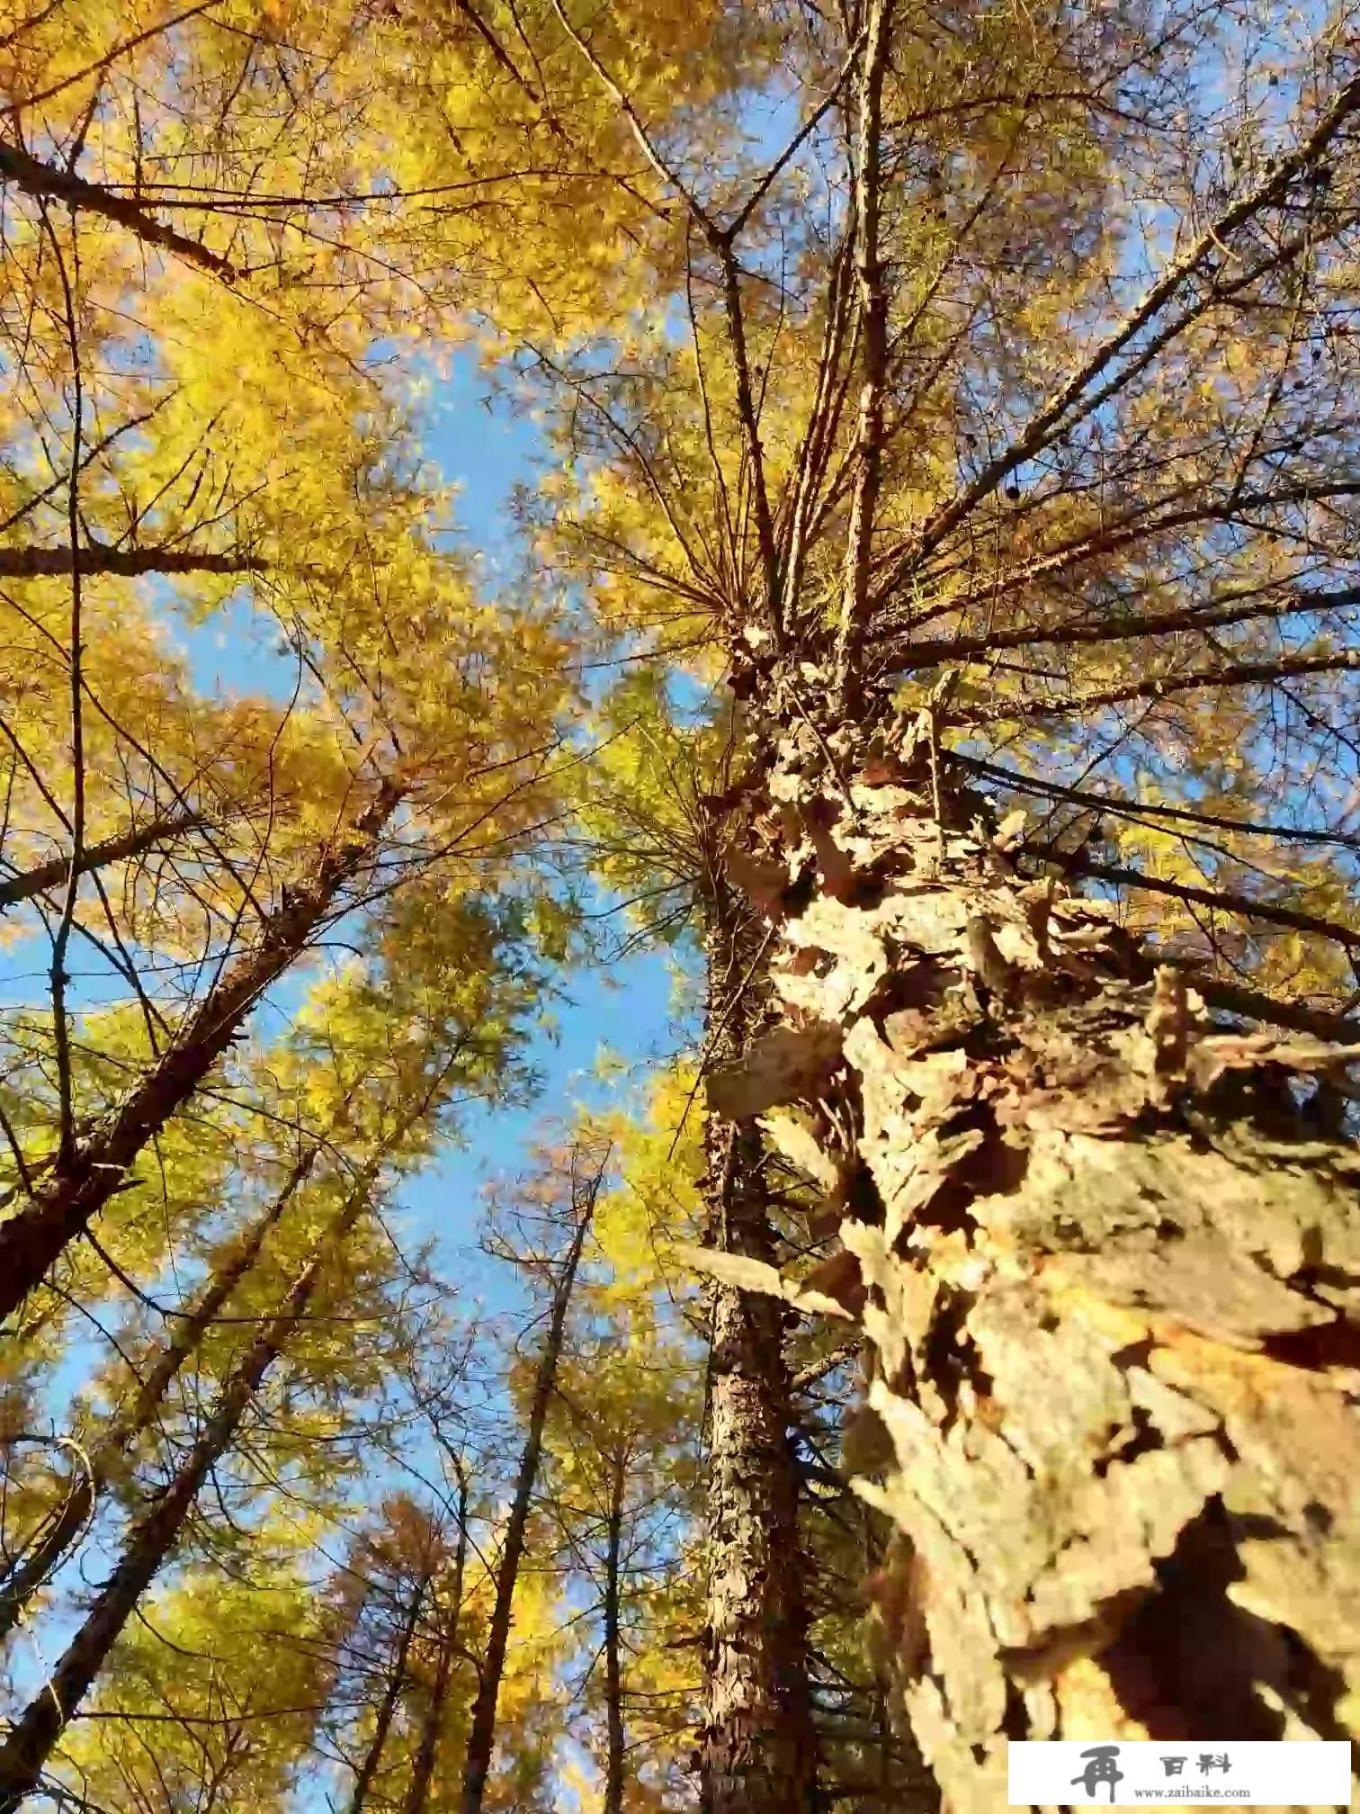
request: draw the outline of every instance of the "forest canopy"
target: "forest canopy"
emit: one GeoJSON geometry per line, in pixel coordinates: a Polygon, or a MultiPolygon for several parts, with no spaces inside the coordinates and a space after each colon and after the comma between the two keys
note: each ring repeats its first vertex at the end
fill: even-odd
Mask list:
{"type": "Polygon", "coordinates": [[[114,1814],[867,1814],[1004,1808],[1007,1743],[1020,1739],[1360,1737],[1360,1246],[1355,1059],[1360,1039],[1360,10],[1242,0],[198,0],[0,0],[0,1807],[114,1814]]]}

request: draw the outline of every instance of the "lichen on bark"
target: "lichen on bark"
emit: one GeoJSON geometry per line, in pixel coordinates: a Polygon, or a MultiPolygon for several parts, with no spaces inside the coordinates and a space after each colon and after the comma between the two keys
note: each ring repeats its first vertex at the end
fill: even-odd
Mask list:
{"type": "Polygon", "coordinates": [[[897,1533],[874,1587],[906,1714],[955,1814],[1005,1806],[1005,1743],[1014,1737],[1343,1737],[1360,1731],[1360,1223],[1354,1215],[1360,1160],[1346,1132],[1349,1054],[1324,1044],[1213,1025],[1192,988],[1122,930],[1110,905],[1018,873],[1001,828],[957,785],[924,717],[875,734],[785,726],[773,767],[753,779],[733,826],[773,931],[768,978],[781,1023],[713,1086],[727,1113],[763,1115],[766,1133],[817,1182],[859,1274],[838,1296],[862,1324],[870,1357],[866,1414],[881,1420],[882,1470],[855,1483],[897,1533]]]}

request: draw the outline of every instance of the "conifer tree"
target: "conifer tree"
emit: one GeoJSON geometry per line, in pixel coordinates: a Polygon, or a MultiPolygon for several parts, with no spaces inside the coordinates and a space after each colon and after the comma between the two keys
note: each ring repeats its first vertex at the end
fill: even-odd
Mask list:
{"type": "MultiPolygon", "coordinates": [[[[1277,18],[1198,0],[1113,0],[1098,6],[703,0],[693,6],[235,0],[168,14],[75,0],[0,20],[0,782],[2,932],[42,992],[0,1008],[0,1249],[8,1576],[16,1618],[73,1595],[82,1624],[1,1749],[12,1804],[47,1766],[168,1814],[189,1795],[274,1805],[318,1752],[372,1814],[577,1796],[621,1814],[699,1802],[711,1814],[915,1805],[990,1811],[1015,1737],[1342,1737],[1357,1729],[1355,1279],[1356,510],[1360,75],[1347,3],[1277,18]],[[369,1214],[284,1329],[336,1195],[384,1144],[362,1101],[403,1082],[434,974],[462,1034],[486,1014],[485,1094],[534,995],[525,945],[558,955],[626,913],[615,955],[666,947],[700,1026],[666,1137],[630,1130],[622,1172],[684,1199],[630,1223],[600,1179],[552,1277],[544,1365],[509,1370],[510,1441],[470,1454],[457,1515],[414,1498],[417,1539],[327,1648],[301,1590],[336,1531],[393,1534],[385,1481],[363,1505],[361,1456],[410,1465],[383,1358],[411,1345],[429,1275],[369,1214]],[[545,472],[512,510],[526,560],[497,597],[423,461],[431,369],[475,339],[501,392],[545,425],[545,472]],[[238,1612],[246,1578],[286,1600],[307,1656],[270,1653],[278,1705],[252,1742],[239,1675],[216,1710],[204,1607],[238,1612]],[[261,1027],[329,943],[364,952],[333,1052],[257,1090],[261,1027]],[[652,1411],[643,1353],[682,1373],[705,1340],[712,1360],[664,1470],[676,1524],[652,1544],[631,1411],[652,1411]],[[60,1364],[114,1315],[147,1374],[108,1361],[70,1428],[42,1428],[60,1364]],[[263,629],[258,690],[202,683],[203,635],[263,629]],[[180,1686],[133,1627],[163,1603],[199,1646],[180,1686]],[[123,1560],[84,1604],[73,1537],[91,1510],[123,1560]],[[162,1691],[174,1740],[164,1785],[136,1760],[162,1691]],[[260,1224],[311,1136],[323,1146],[276,1221],[260,1224]],[[627,1290],[608,1271],[633,1240],[652,1251],[627,1290]],[[120,1410],[94,1447],[82,1439],[104,1388],[120,1410]],[[690,1727],[695,1783],[682,1793],[676,1756],[690,1727]],[[662,1585],[629,1584],[631,1543],[662,1585]],[[272,1152],[253,1119],[286,1108],[272,1152]],[[194,1515],[213,1487],[224,1528],[194,1515]]],[[[401,1165],[443,1141],[434,1116],[401,1165]]]]}
{"type": "MultiPolygon", "coordinates": [[[[515,1597],[542,1457],[545,1426],[559,1368],[577,1274],[593,1215],[605,1161],[573,1148],[559,1177],[551,1174],[543,1181],[550,1193],[555,1185],[565,1190],[565,1210],[557,1206],[557,1219],[561,1225],[561,1252],[546,1251],[541,1233],[519,1259],[542,1275],[547,1301],[548,1319],[540,1353],[533,1369],[523,1443],[495,1569],[494,1596],[469,1727],[462,1793],[463,1814],[479,1814],[484,1805],[496,1736],[497,1710],[514,1614],[515,1597]]],[[[551,1243],[553,1204],[547,1204],[547,1239],[551,1243]]]]}
{"type": "MultiPolygon", "coordinates": [[[[578,361],[563,380],[562,441],[591,471],[554,539],[617,623],[661,646],[683,626],[722,662],[737,703],[730,785],[706,798],[705,842],[754,914],[744,963],[710,939],[709,985],[741,986],[707,1070],[714,1139],[775,1144],[815,1182],[841,1253],[789,1275],[717,1222],[705,1266],[724,1288],[850,1319],[868,1332],[880,1443],[859,1487],[902,1533],[879,1583],[907,1711],[951,1805],[992,1806],[1008,1736],[1118,1730],[1328,1730],[1347,1717],[1356,1633],[1333,1619],[1351,1537],[1330,1461],[1356,1442],[1334,1374],[1349,1309],[1303,1255],[1316,1241],[1344,1272],[1354,1155],[1345,1131],[1349,925],[1343,846],[1318,816],[1320,772],[1344,795],[1351,545],[1347,427],[1329,361],[1349,366],[1359,89],[1340,13],[1261,56],[1186,15],[959,12],[945,29],[885,0],[842,19],[802,18],[802,123],[763,174],[700,168],[690,145],[646,114],[603,45],[561,11],[565,28],[691,237],[688,345],[661,329],[631,345],[650,382],[578,361]],[[1173,1656],[1190,1628],[1217,1664],[1216,1692],[1192,1691],[1173,1656]],[[1294,1664],[1253,1643],[1241,1601],[1293,1633],[1294,1664]],[[1155,902],[1156,913],[1074,895],[1064,878],[1088,878],[1155,902]],[[1196,83],[1226,60],[1243,75],[1233,101],[1215,113],[1196,83]],[[1254,820],[1240,796],[1271,765],[1280,814],[1254,820]],[[1131,848],[1161,827],[1157,865],[1110,858],[1126,826],[1131,848]],[[1049,801],[1048,832],[992,801],[1049,801]],[[1199,874],[1168,873],[1164,851],[1188,837],[1199,874]],[[1174,1679],[1185,1704],[1172,1714],[1149,1685],[1174,1679]],[[1292,966],[1312,998],[1275,990],[1292,966]],[[1294,1404],[1285,1433],[1265,1401],[1294,1404]]],[[[715,1718],[706,1757],[713,1806],[798,1805],[786,1729],[771,1719],[732,1734],[715,1718]]],[[[751,1525],[740,1518],[715,1546],[756,1632],[766,1570],[739,1562],[751,1525]]],[[[783,1642],[756,1639],[748,1672],[768,1679],[783,1642]]],[[[763,1395],[772,1430],[785,1420],[776,1385],[763,1395]]]]}

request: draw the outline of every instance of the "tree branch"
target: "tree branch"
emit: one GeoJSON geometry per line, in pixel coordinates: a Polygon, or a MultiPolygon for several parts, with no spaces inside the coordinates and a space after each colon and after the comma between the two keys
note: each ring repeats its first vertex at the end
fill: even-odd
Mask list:
{"type": "Polygon", "coordinates": [[[1206,888],[1148,875],[1136,869],[1094,861],[1084,852],[1068,852],[1051,845],[1020,844],[1018,854],[1051,864],[1073,875],[1157,893],[1194,905],[1200,905],[1250,920],[1325,937],[1353,951],[1360,950],[1360,930],[1301,911],[1277,906],[1234,891],[1206,888]]]}
{"type": "Polygon", "coordinates": [[[1132,615],[1083,620],[1049,627],[1034,624],[956,638],[940,637],[905,643],[895,654],[890,651],[876,670],[879,674],[899,673],[941,662],[988,656],[1000,650],[1039,647],[1089,646],[1229,626],[1244,622],[1275,621],[1284,618],[1360,606],[1360,584],[1327,592],[1291,591],[1278,603],[1262,603],[1270,588],[1257,586],[1219,595],[1223,602],[1137,617],[1132,615]]]}
{"type": "MultiPolygon", "coordinates": [[[[203,824],[202,816],[194,811],[163,818],[88,846],[82,851],[76,872],[82,874],[138,856],[203,824]]],[[[0,910],[32,898],[54,888],[67,876],[70,866],[70,857],[60,857],[30,869],[0,884],[0,910]]]]}
{"type": "Polygon", "coordinates": [[[1313,656],[1288,656],[1272,662],[1227,664],[1219,668],[1153,677],[1087,693],[1071,695],[1065,700],[992,700],[985,706],[949,712],[949,723],[957,725],[984,723],[1001,717],[1016,718],[1051,717],[1085,713],[1136,700],[1168,698],[1176,694],[1206,688],[1260,685],[1315,674],[1351,671],[1360,667],[1360,649],[1346,649],[1313,656]]]}
{"type": "Polygon", "coordinates": [[[159,247],[232,284],[239,274],[233,264],[198,242],[159,222],[136,203],[119,196],[104,187],[48,165],[15,144],[0,142],[0,180],[8,181],[35,199],[61,202],[75,209],[97,214],[131,231],[142,241],[159,247]]]}
{"type": "Polygon", "coordinates": [[[1348,118],[1360,108],[1360,75],[1344,84],[1306,138],[1291,153],[1276,160],[1263,180],[1219,215],[1178,258],[1171,261],[1133,309],[1050,396],[1016,440],[990,461],[956,497],[939,507],[924,524],[899,564],[902,571],[922,561],[968,513],[1039,449],[1096,380],[1173,298],[1179,289],[1221,251],[1233,234],[1263,209],[1281,200],[1294,180],[1316,163],[1348,118]]]}

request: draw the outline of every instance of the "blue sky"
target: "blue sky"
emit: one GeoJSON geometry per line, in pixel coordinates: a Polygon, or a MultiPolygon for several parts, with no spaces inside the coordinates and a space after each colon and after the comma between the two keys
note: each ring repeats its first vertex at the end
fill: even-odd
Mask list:
{"type": "MultiPolygon", "coordinates": [[[[460,1144],[446,1147],[424,1172],[404,1183],[387,1217],[411,1251],[434,1238],[438,1271],[474,1306],[495,1314],[513,1312],[523,1300],[512,1268],[483,1256],[477,1245],[485,1188],[491,1181],[508,1181],[530,1162],[532,1144],[551,1124],[569,1119],[578,1103],[605,1104],[642,1079],[653,1060],[669,1058],[687,1034],[675,1011],[673,964],[661,953],[643,952],[613,966],[568,972],[553,982],[559,993],[545,1003],[545,1024],[531,1040],[528,1056],[541,1086],[532,1102],[514,1109],[470,1108],[460,1144]],[[606,1080],[597,1071],[605,1052],[614,1060],[606,1080]]],[[[489,577],[510,567],[513,534],[507,503],[514,484],[532,480],[539,441],[531,421],[516,416],[504,400],[483,407],[486,386],[470,356],[459,355],[447,380],[438,380],[426,453],[461,490],[460,516],[468,547],[483,552],[489,577]]],[[[198,686],[227,693],[293,688],[292,665],[275,654],[272,626],[242,599],[197,628],[179,623],[173,637],[187,654],[198,686]]],[[[40,933],[9,947],[0,966],[0,1001],[46,1002],[48,943],[40,933]]],[[[64,1402],[102,1357],[100,1340],[92,1334],[88,1343],[77,1340],[49,1383],[49,1405],[58,1424],[64,1402]]],[[[75,1619],[66,1612],[43,1625],[40,1651],[18,1650],[10,1662],[20,1686],[36,1683],[69,1635],[75,1619]]],[[[122,996],[122,986],[92,958],[87,969],[78,962],[74,1006],[122,996]]],[[[267,1037],[306,986],[306,973],[286,979],[264,1006],[258,1027],[267,1037]]],[[[106,1532],[98,1531],[71,1566],[73,1580],[97,1580],[113,1557],[105,1549],[106,1532]]],[[[380,1468],[369,1486],[386,1477],[380,1468]]]]}
{"type": "MultiPolygon", "coordinates": [[[[528,1055],[541,1083],[536,1099],[525,1108],[469,1111],[463,1145],[449,1147],[423,1174],[404,1185],[396,1206],[398,1225],[413,1247],[435,1236],[441,1267],[498,1310],[510,1303],[514,1287],[506,1267],[482,1261],[475,1246],[482,1193],[487,1182],[511,1178],[528,1160],[530,1146],[547,1124],[570,1118],[577,1102],[600,1103],[625,1091],[651,1060],[671,1056],[685,1037],[674,1011],[672,963],[662,954],[647,950],[607,969],[578,970],[556,980],[563,995],[549,1004],[554,1025],[535,1034],[528,1055]],[[624,1066],[605,1083],[595,1073],[606,1051],[624,1066]]],[[[508,579],[515,556],[515,536],[509,506],[514,486],[533,482],[544,445],[530,415],[493,390],[470,352],[458,351],[444,376],[431,375],[424,453],[459,491],[458,515],[465,547],[480,554],[489,586],[508,579]]],[[[268,686],[268,668],[276,666],[280,694],[292,692],[293,666],[272,653],[273,629],[242,599],[199,628],[177,632],[199,686],[231,693],[268,686]]],[[[274,1009],[286,1011],[287,985],[274,1009]]]]}
{"type": "MultiPolygon", "coordinates": [[[[600,1105],[630,1091],[629,1084],[684,1045],[687,1031],[676,1015],[674,960],[657,951],[643,951],[607,968],[570,970],[554,978],[527,1056],[540,1085],[531,1103],[507,1110],[474,1105],[466,1112],[462,1141],[445,1148],[424,1173],[406,1182],[392,1208],[394,1222],[413,1250],[434,1238],[439,1270],[495,1311],[511,1309],[518,1299],[510,1268],[483,1260],[476,1246],[484,1189],[490,1181],[506,1182],[530,1163],[532,1145],[550,1126],[570,1120],[578,1103],[600,1105]],[[614,1061],[607,1082],[597,1074],[605,1053],[614,1061]]],[[[542,444],[531,418],[491,391],[470,353],[457,354],[446,377],[433,379],[424,452],[460,490],[459,516],[466,547],[483,555],[489,590],[510,579],[515,537],[508,504],[515,485],[533,481],[542,444]]],[[[243,596],[198,625],[176,617],[171,632],[201,690],[229,695],[267,691],[287,700],[296,682],[292,661],[278,654],[273,623],[243,596]]],[[[50,958],[48,936],[39,930],[7,946],[0,961],[0,1003],[47,1008],[50,958]]],[[[71,1005],[77,1010],[124,998],[127,987],[96,953],[73,947],[71,1005]]],[[[257,1014],[256,1031],[266,1039],[277,1033],[307,988],[315,967],[303,964],[281,980],[257,1014]]],[[[51,1383],[54,1415],[96,1358],[78,1342],[51,1383]]]]}
{"type": "MultiPolygon", "coordinates": [[[[590,970],[563,977],[564,999],[551,1005],[557,1028],[536,1035],[529,1054],[543,1084],[537,1100],[525,1109],[472,1112],[467,1119],[465,1149],[451,1149],[403,1190],[403,1225],[418,1240],[433,1234],[440,1240],[441,1258],[454,1262],[493,1298],[508,1287],[505,1267],[480,1267],[462,1248],[474,1239],[480,1190],[488,1180],[514,1175],[544,1122],[570,1116],[576,1101],[600,1102],[626,1085],[645,1060],[672,1053],[680,1033],[673,1023],[671,970],[664,955],[647,951],[606,972],[590,970]],[[626,1069],[607,1086],[595,1076],[597,1062],[606,1049],[623,1061],[626,1069]]],[[[481,551],[490,574],[507,571],[514,534],[507,504],[514,485],[532,481],[542,445],[532,421],[513,410],[504,398],[492,398],[472,356],[459,352],[446,379],[435,379],[427,454],[460,490],[459,515],[469,548],[481,551]]]]}

